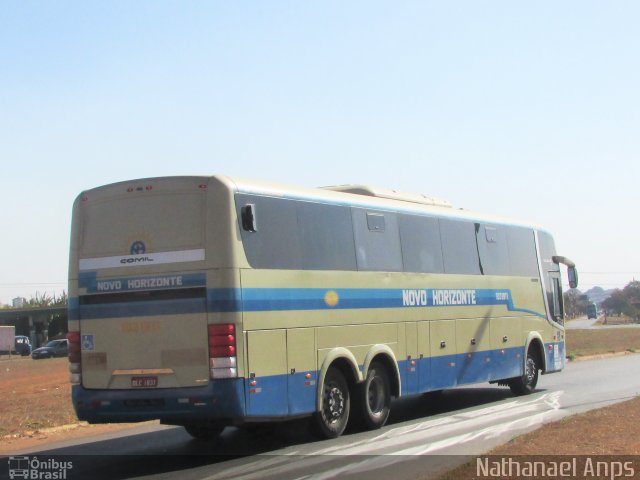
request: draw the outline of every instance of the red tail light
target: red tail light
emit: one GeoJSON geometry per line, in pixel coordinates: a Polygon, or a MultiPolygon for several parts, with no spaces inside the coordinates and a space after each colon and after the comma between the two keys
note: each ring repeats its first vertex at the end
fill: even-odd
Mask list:
{"type": "Polygon", "coordinates": [[[67,334],[68,346],[68,357],[70,363],[81,363],[81,353],[80,332],[70,332],[67,334]]]}
{"type": "Polygon", "coordinates": [[[210,354],[211,358],[228,357],[236,357],[236,351],[235,346],[215,346],[210,348],[210,354]]]}
{"type": "Polygon", "coordinates": [[[208,325],[208,337],[210,364],[210,377],[213,379],[226,378],[237,378],[236,333],[234,324],[217,324],[215,325],[208,325]]]}
{"type": "Polygon", "coordinates": [[[73,384],[81,384],[81,339],[80,332],[72,331],[67,333],[68,347],[68,356],[69,362],[70,382],[73,384]]]}
{"type": "Polygon", "coordinates": [[[217,324],[215,325],[208,325],[209,336],[231,335],[235,335],[235,324],[217,324]]]}

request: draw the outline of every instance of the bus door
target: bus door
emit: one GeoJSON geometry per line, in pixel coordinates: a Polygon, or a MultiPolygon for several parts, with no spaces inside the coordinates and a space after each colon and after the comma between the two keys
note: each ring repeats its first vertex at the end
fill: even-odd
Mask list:
{"type": "MultiPolygon", "coordinates": [[[[562,287],[562,281],[558,261],[569,261],[563,257],[555,257],[555,246],[552,237],[544,232],[539,232],[538,237],[547,310],[547,317],[557,325],[563,325],[564,321],[564,307],[562,287]]],[[[546,339],[545,351],[546,359],[546,371],[549,372],[561,370],[564,365],[565,350],[564,347],[564,334],[558,326],[554,331],[553,338],[546,339]]]]}

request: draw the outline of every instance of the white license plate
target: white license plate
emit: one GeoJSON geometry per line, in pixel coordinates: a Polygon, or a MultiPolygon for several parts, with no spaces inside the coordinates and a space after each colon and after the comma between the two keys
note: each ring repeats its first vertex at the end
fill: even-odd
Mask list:
{"type": "Polygon", "coordinates": [[[154,376],[148,376],[144,377],[131,377],[131,386],[134,388],[153,388],[158,386],[158,377],[154,376]]]}

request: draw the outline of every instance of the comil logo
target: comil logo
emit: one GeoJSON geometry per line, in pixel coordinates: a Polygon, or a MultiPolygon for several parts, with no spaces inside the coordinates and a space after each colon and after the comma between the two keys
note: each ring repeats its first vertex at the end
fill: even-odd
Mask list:
{"type": "Polygon", "coordinates": [[[37,456],[32,458],[25,456],[11,456],[8,461],[10,479],[54,480],[67,480],[67,472],[73,468],[72,462],[59,461],[54,459],[39,460],[37,456]]]}
{"type": "Polygon", "coordinates": [[[155,260],[154,259],[148,256],[144,256],[146,257],[132,257],[122,258],[120,261],[121,264],[128,264],[145,263],[152,262],[155,260]]]}
{"type": "Polygon", "coordinates": [[[130,251],[131,255],[140,255],[145,253],[146,251],[146,245],[141,241],[135,241],[131,246],[130,251]]]}

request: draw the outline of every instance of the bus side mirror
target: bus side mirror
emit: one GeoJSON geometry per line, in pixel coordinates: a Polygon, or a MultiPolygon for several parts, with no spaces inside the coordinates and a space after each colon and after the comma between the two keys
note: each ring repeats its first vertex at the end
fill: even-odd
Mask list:
{"type": "Polygon", "coordinates": [[[578,275],[577,270],[575,266],[570,266],[572,267],[568,267],[568,272],[569,284],[570,288],[574,289],[577,288],[578,284],[578,275]]]}
{"type": "Polygon", "coordinates": [[[577,288],[578,284],[578,274],[576,268],[575,263],[566,257],[562,256],[553,256],[552,261],[556,264],[563,264],[567,266],[568,273],[569,283],[570,288],[577,288]]]}

